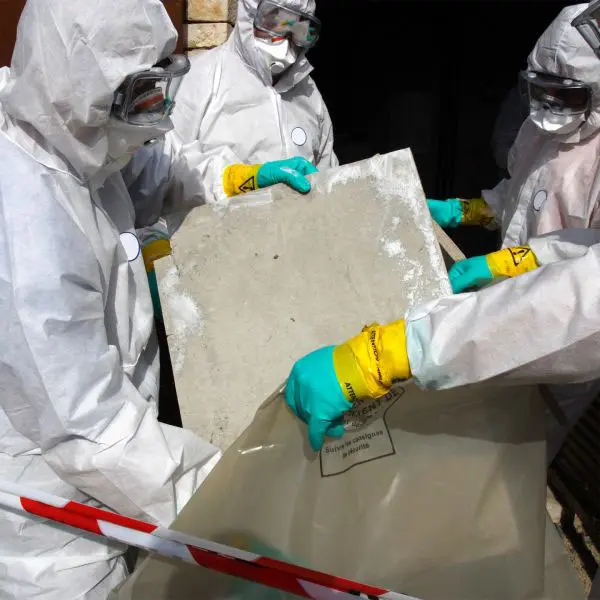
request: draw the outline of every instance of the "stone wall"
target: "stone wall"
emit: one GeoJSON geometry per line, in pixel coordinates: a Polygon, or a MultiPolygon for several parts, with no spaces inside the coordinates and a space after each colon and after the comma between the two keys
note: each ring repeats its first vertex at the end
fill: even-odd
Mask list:
{"type": "Polygon", "coordinates": [[[223,43],[228,38],[234,24],[237,6],[237,0],[187,0],[187,48],[191,54],[215,47],[223,43]]]}

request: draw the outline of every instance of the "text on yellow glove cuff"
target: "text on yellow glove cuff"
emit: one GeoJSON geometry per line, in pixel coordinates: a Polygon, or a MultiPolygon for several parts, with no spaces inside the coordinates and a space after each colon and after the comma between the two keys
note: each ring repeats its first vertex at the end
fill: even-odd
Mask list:
{"type": "Polygon", "coordinates": [[[398,321],[385,326],[374,324],[364,328],[359,335],[334,349],[333,357],[336,374],[346,398],[351,401],[362,398],[376,398],[385,395],[395,380],[410,378],[410,368],[406,348],[405,326],[404,321],[398,321]]]}

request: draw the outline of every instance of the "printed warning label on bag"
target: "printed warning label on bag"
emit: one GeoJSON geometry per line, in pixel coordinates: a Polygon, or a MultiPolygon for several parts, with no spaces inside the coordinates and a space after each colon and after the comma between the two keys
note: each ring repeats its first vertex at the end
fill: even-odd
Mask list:
{"type": "Polygon", "coordinates": [[[373,400],[355,401],[351,410],[346,413],[345,418],[345,427],[346,431],[360,430],[374,421],[383,417],[387,411],[405,392],[404,388],[398,386],[393,388],[388,394],[378,399],[373,400]]]}
{"type": "Polygon", "coordinates": [[[356,466],[395,454],[395,449],[385,419],[385,414],[404,392],[404,388],[396,388],[384,397],[374,401],[357,401],[346,417],[346,432],[342,438],[338,440],[329,439],[323,447],[320,454],[321,472],[323,478],[343,473],[356,466]]]}

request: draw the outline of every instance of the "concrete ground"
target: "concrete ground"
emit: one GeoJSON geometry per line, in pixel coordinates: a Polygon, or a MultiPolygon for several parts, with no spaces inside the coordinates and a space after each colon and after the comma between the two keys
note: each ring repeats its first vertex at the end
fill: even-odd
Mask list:
{"type": "MultiPolygon", "coordinates": [[[[580,557],[572,543],[563,532],[560,523],[562,511],[562,506],[555,498],[550,489],[547,490],[547,509],[553,522],[561,534],[564,543],[572,563],[579,577],[585,588],[586,594],[589,594],[591,586],[591,580],[584,567],[580,557]]],[[[593,555],[599,565],[600,563],[600,554],[590,539],[586,536],[580,521],[576,518],[575,527],[577,531],[582,537],[588,548],[593,555]]]]}

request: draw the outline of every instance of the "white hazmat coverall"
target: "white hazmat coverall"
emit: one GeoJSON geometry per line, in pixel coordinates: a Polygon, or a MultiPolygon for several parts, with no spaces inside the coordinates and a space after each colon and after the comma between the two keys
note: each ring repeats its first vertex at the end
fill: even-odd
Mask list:
{"type": "MultiPolygon", "coordinates": [[[[590,46],[570,22],[589,5],[580,4],[564,8],[538,40],[528,59],[528,70],[583,82],[591,87],[591,107],[588,115],[559,117],[544,114],[544,109],[533,110],[522,126],[509,155],[509,179],[502,180],[493,190],[483,190],[483,197],[492,208],[501,227],[503,247],[531,244],[541,264],[578,256],[582,247],[600,241],[600,62],[590,46]],[[531,239],[552,232],[558,232],[553,238],[553,250],[549,255],[544,245],[531,239]],[[569,129],[578,120],[583,121],[570,133],[556,133],[551,131],[561,125],[569,129]],[[567,230],[566,241],[560,245],[560,230],[567,230]]],[[[548,414],[548,460],[552,460],[559,450],[570,430],[600,393],[600,379],[574,385],[554,385],[547,388],[563,415],[563,422],[558,422],[554,415],[548,414]]],[[[509,299],[512,305],[523,307],[521,320],[539,304],[533,288],[516,285],[513,292],[520,295],[509,299]]],[[[544,351],[546,330],[542,329],[530,337],[527,344],[518,351],[525,365],[540,350],[544,351]]],[[[495,297],[508,301],[504,287],[495,287],[477,300],[477,313],[488,315],[495,297]]],[[[553,303],[556,310],[563,302],[574,302],[574,289],[554,287],[544,301],[553,303]]],[[[503,358],[506,346],[503,336],[496,338],[495,359],[499,361],[495,368],[501,368],[504,363],[516,366],[514,356],[503,358]]],[[[580,308],[574,303],[568,312],[562,313],[562,318],[573,326],[583,315],[580,308]]],[[[471,318],[475,328],[481,326],[474,313],[471,318]]],[[[571,338],[567,335],[564,340],[565,347],[571,346],[571,338]]],[[[502,318],[500,312],[493,318],[502,318]]]]}
{"type": "MultiPolygon", "coordinates": [[[[203,154],[211,156],[232,152],[246,164],[255,164],[302,155],[320,169],[337,166],[338,162],[333,150],[333,134],[331,120],[323,99],[310,75],[312,68],[303,51],[299,52],[296,62],[274,83],[267,59],[256,45],[253,26],[258,4],[258,0],[239,0],[236,26],[231,36],[223,45],[191,59],[192,68],[180,87],[173,116],[175,131],[186,143],[198,140],[203,154]]],[[[279,0],[282,6],[311,14],[315,11],[315,0],[279,0]]],[[[214,172],[213,198],[209,193],[208,201],[219,198],[222,193],[221,172],[214,172]]]]}
{"type": "MultiPolygon", "coordinates": [[[[503,248],[525,244],[530,238],[558,230],[572,228],[600,228],[600,61],[585,40],[571,24],[572,19],[586,8],[587,4],[565,7],[539,39],[528,58],[528,66],[531,71],[577,80],[591,87],[591,107],[588,115],[560,116],[553,115],[554,119],[569,121],[583,120],[573,132],[562,134],[543,129],[546,125],[543,110],[533,110],[522,126],[509,155],[508,168],[511,178],[503,180],[492,190],[483,190],[483,197],[492,208],[502,229],[503,248]]],[[[548,123],[549,130],[560,123],[548,123]]]]}
{"type": "MultiPolygon", "coordinates": [[[[3,341],[0,351],[0,478],[89,504],[97,503],[127,515],[169,525],[219,459],[218,450],[188,431],[157,423],[158,349],[153,327],[152,306],[135,226],[153,222],[166,210],[202,201],[201,183],[187,158],[175,151],[172,140],[146,147],[129,162],[123,176],[119,171],[135,148],[171,128],[167,118],[148,136],[149,127],[139,129],[109,117],[115,91],[127,75],[149,68],[174,51],[177,35],[160,0],[29,0],[21,17],[11,68],[0,70],[0,329],[3,341]]],[[[124,546],[0,508],[0,599],[102,599],[125,577],[124,546]]]]}

